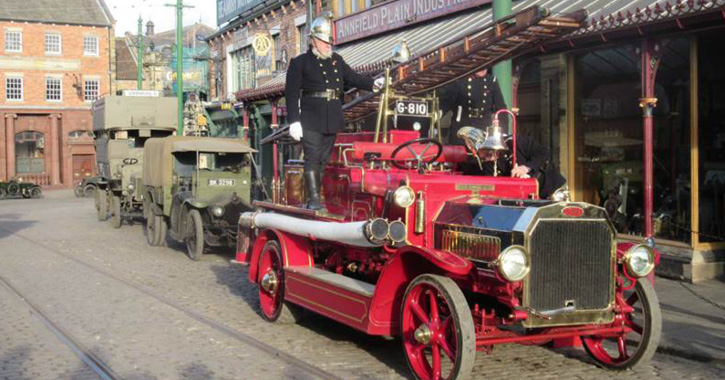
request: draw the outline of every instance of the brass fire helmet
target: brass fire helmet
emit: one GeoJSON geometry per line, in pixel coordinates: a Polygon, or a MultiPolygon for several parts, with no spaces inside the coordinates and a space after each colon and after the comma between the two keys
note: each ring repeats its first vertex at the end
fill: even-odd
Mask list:
{"type": "Polygon", "coordinates": [[[322,14],[313,20],[310,30],[310,36],[312,37],[331,44],[333,43],[332,32],[332,23],[330,18],[328,14],[322,14]]]}

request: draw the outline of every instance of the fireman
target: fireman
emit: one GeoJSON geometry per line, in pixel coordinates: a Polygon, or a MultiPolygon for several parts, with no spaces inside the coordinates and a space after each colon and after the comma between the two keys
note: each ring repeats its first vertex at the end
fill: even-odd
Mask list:
{"type": "MultiPolygon", "coordinates": [[[[486,69],[484,69],[445,86],[439,93],[440,107],[444,114],[449,111],[453,111],[450,127],[448,131],[448,144],[463,145],[463,141],[457,135],[459,129],[463,126],[472,126],[478,128],[484,128],[491,124],[492,116],[495,111],[507,107],[496,77],[486,69]]],[[[500,125],[506,129],[506,118],[502,118],[500,125]]]]}
{"type": "Polygon", "coordinates": [[[343,90],[352,87],[370,91],[381,88],[384,83],[384,78],[374,79],[357,74],[346,64],[341,56],[332,52],[332,27],[330,18],[322,15],[312,22],[310,30],[310,47],[308,51],[294,58],[290,62],[286,77],[286,100],[288,107],[289,132],[292,139],[303,142],[305,180],[307,201],[306,207],[313,210],[319,210],[323,208],[320,202],[319,192],[321,185],[321,175],[329,159],[336,135],[344,126],[342,104],[343,90]]]}

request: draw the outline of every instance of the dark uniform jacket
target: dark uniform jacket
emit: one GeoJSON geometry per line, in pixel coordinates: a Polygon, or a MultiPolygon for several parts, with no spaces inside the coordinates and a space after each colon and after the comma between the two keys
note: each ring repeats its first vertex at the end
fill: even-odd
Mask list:
{"type": "Polygon", "coordinates": [[[289,65],[286,77],[286,100],[289,123],[301,122],[303,129],[327,134],[339,132],[344,126],[342,103],[343,90],[352,87],[372,91],[374,79],[357,74],[346,64],[341,56],[335,53],[328,59],[320,59],[309,49],[307,53],[302,54],[292,59],[289,65]],[[329,89],[337,90],[337,95],[332,99],[328,100],[324,98],[305,96],[304,91],[325,91],[329,89]]]}
{"type": "MultiPolygon", "coordinates": [[[[492,116],[495,111],[507,107],[503,98],[498,82],[493,74],[489,72],[485,77],[481,78],[472,75],[447,85],[439,92],[440,106],[444,114],[449,111],[453,111],[448,137],[449,144],[455,144],[464,145],[463,141],[457,137],[458,130],[464,126],[471,126],[483,129],[492,124],[492,116]],[[456,121],[459,105],[461,109],[460,121],[456,121]]],[[[499,115],[500,125],[506,131],[508,115],[499,115]]]]}
{"type": "MultiPolygon", "coordinates": [[[[545,199],[549,197],[554,191],[563,186],[566,182],[565,178],[560,174],[557,167],[550,162],[550,154],[547,148],[537,143],[534,139],[527,136],[517,135],[517,161],[518,165],[524,165],[531,169],[529,173],[530,176],[537,179],[539,183],[539,192],[540,198],[545,199]]],[[[511,152],[513,148],[513,140],[510,138],[505,141],[508,149],[497,161],[496,165],[497,175],[502,176],[510,176],[513,168],[511,152]]],[[[473,161],[467,163],[463,174],[492,176],[494,173],[494,162],[483,162],[483,171],[479,167],[474,157],[473,161]]]]}

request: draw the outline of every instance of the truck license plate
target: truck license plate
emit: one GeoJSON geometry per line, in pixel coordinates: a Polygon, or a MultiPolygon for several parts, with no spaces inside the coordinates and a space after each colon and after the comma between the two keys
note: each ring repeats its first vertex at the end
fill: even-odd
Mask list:
{"type": "Polygon", "coordinates": [[[211,186],[235,186],[235,180],[233,179],[208,179],[208,185],[211,186]]]}
{"type": "Polygon", "coordinates": [[[428,117],[428,106],[427,102],[423,101],[411,100],[398,100],[395,105],[395,112],[397,116],[405,116],[428,117]]]}

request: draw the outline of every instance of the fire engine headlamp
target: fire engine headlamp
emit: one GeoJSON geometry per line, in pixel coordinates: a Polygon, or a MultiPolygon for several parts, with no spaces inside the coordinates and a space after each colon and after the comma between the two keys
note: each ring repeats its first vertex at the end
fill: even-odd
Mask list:
{"type": "Polygon", "coordinates": [[[499,254],[496,264],[499,272],[506,280],[514,282],[522,280],[529,272],[530,266],[528,255],[524,247],[516,245],[512,245],[499,254]]]}
{"type": "Polygon", "coordinates": [[[645,245],[635,245],[628,250],[624,257],[624,261],[627,267],[629,274],[638,277],[642,277],[647,275],[654,269],[654,254],[651,248],[645,245]]]}
{"type": "Polygon", "coordinates": [[[550,197],[550,199],[556,202],[559,202],[570,201],[570,193],[567,185],[556,190],[550,197]]]}
{"type": "Polygon", "coordinates": [[[407,186],[402,186],[395,190],[393,196],[393,200],[396,205],[403,208],[407,208],[413,204],[415,200],[415,193],[411,187],[407,186]]]}
{"type": "Polygon", "coordinates": [[[211,212],[214,216],[218,218],[223,216],[225,211],[223,206],[219,205],[213,205],[211,208],[211,212]]]}

